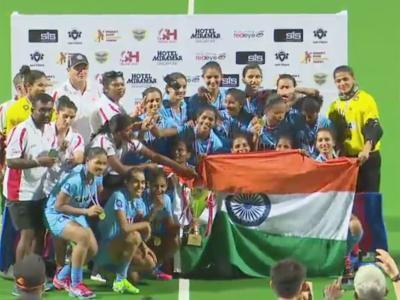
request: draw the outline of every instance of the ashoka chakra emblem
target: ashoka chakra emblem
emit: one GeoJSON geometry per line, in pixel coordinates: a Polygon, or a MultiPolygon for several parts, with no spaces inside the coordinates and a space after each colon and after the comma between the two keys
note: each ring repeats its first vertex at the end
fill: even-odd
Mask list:
{"type": "Polygon", "coordinates": [[[241,225],[248,226],[258,226],[264,222],[268,216],[270,212],[271,208],[271,204],[269,198],[264,194],[234,194],[236,195],[231,195],[226,198],[225,202],[228,214],[232,221],[241,225]]]}

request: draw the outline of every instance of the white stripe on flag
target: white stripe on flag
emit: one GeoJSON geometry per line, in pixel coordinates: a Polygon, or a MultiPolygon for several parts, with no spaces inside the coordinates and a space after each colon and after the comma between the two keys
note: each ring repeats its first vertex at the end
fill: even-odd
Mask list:
{"type": "MultiPolygon", "coordinates": [[[[268,195],[271,205],[271,210],[266,220],[257,227],[252,227],[272,234],[277,234],[287,236],[318,238],[334,240],[345,240],[348,232],[348,226],[352,210],[354,195],[352,192],[319,192],[308,194],[268,195]]],[[[225,204],[222,211],[226,211],[225,204]]]]}

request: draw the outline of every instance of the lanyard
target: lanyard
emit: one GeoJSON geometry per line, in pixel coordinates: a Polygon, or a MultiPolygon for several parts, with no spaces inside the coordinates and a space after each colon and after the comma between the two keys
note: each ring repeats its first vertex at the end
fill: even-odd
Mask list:
{"type": "MultiPolygon", "coordinates": [[[[95,178],[93,178],[93,180],[92,184],[86,184],[85,186],[88,188],[88,197],[90,201],[92,204],[100,206],[99,199],[98,201],[97,185],[95,181],[95,178]],[[94,192],[92,195],[91,190],[92,185],[93,183],[94,185],[94,192]]],[[[83,169],[85,175],[85,179],[86,181],[88,171],[85,166],[83,169]]]]}
{"type": "Polygon", "coordinates": [[[316,121],[316,123],[312,129],[310,129],[310,131],[312,135],[312,141],[313,143],[308,146],[310,155],[311,154],[313,154],[315,150],[316,134],[318,131],[320,126],[319,117],[318,117],[316,121]]]}
{"type": "Polygon", "coordinates": [[[95,205],[101,206],[100,205],[98,198],[97,187],[97,186],[96,184],[94,185],[95,189],[93,195],[91,192],[91,185],[88,185],[89,191],[89,198],[91,202],[95,205]]]}
{"type": "Polygon", "coordinates": [[[201,153],[201,148],[200,150],[199,142],[197,137],[195,137],[194,146],[196,153],[196,155],[203,154],[204,154],[208,155],[212,147],[212,144],[211,133],[210,131],[210,135],[207,141],[206,153],[201,153]]]}
{"type": "MultiPolygon", "coordinates": [[[[132,212],[133,211],[132,206],[132,201],[130,200],[129,199],[128,204],[129,212],[132,212]]],[[[127,220],[129,224],[130,224],[134,223],[134,218],[132,217],[128,217],[127,215],[127,220]]],[[[128,211],[125,213],[128,214],[128,211]]]]}
{"type": "Polygon", "coordinates": [[[210,104],[216,108],[217,108],[218,111],[223,110],[224,110],[224,108],[222,102],[222,94],[220,90],[219,91],[217,97],[216,96],[215,101],[211,102],[213,101],[207,102],[210,104]]]}
{"type": "Polygon", "coordinates": [[[174,109],[171,107],[170,106],[171,115],[174,120],[178,122],[179,125],[183,125],[183,117],[182,102],[179,106],[179,113],[176,113],[174,109]],[[179,118],[178,116],[179,114],[179,118]]]}

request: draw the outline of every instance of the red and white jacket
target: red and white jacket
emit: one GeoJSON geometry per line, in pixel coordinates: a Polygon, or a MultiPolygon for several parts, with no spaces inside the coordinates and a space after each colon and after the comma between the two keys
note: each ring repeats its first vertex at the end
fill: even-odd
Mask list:
{"type": "Polygon", "coordinates": [[[97,132],[101,126],[110,121],[110,120],[114,115],[126,113],[125,109],[119,104],[116,103],[111,100],[104,94],[102,94],[102,95],[99,102],[99,106],[98,110],[93,113],[91,120],[91,125],[94,132],[97,132]]]}
{"type": "MultiPolygon", "coordinates": [[[[42,155],[47,155],[51,148],[51,144],[54,138],[54,131],[49,124],[45,124],[43,131],[36,127],[36,126],[31,116],[30,118],[13,128],[8,137],[6,151],[6,159],[13,159],[17,158],[34,159],[42,155]]],[[[3,183],[3,194],[7,200],[14,201],[24,201],[39,200],[44,198],[43,185],[47,169],[46,167],[37,167],[26,169],[15,169],[7,166],[3,183]]]]}

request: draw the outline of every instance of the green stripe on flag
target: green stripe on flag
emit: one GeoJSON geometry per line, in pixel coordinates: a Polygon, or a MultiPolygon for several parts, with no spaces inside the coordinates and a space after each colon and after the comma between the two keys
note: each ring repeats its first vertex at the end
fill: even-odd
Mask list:
{"type": "Polygon", "coordinates": [[[228,215],[224,212],[219,212],[214,221],[212,233],[208,239],[203,239],[202,247],[183,246],[181,250],[182,260],[182,271],[187,274],[194,275],[220,276],[218,275],[233,276],[228,267],[234,266],[248,276],[261,277],[269,276],[270,268],[279,260],[290,257],[300,261],[308,268],[308,276],[324,276],[340,274],[344,266],[344,258],[346,250],[346,241],[276,235],[269,234],[263,231],[234,224],[230,220],[228,215]]]}

